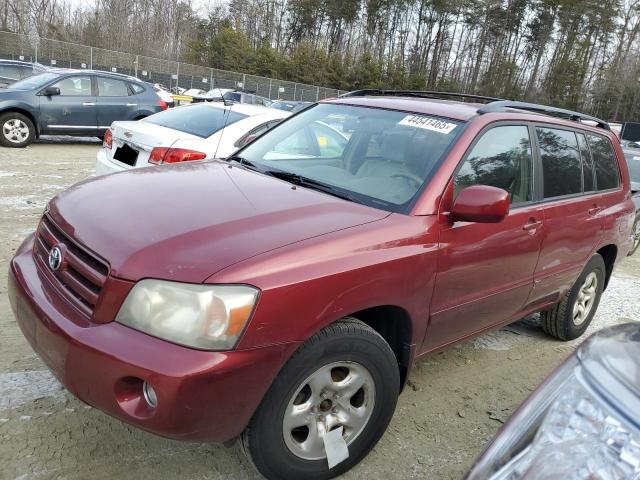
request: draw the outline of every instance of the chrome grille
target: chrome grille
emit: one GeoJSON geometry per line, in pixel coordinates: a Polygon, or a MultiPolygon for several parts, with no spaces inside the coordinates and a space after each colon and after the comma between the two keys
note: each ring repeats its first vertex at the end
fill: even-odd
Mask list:
{"type": "Polygon", "coordinates": [[[85,315],[90,318],[98,301],[101,289],[107,278],[109,270],[107,265],[61,231],[46,214],[40,222],[36,235],[34,249],[34,256],[39,269],[46,275],[57,290],[85,315]],[[55,272],[49,265],[49,253],[54,246],[58,246],[62,250],[63,262],[55,272]]]}

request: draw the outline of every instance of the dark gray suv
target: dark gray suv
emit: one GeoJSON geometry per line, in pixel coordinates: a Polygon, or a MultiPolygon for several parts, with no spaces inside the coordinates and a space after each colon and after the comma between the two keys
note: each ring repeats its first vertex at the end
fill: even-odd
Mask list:
{"type": "Polygon", "coordinates": [[[94,136],[101,137],[114,120],[137,120],[166,109],[166,103],[159,98],[152,87],[133,77],[105,72],[79,70],[61,70],[47,72],[21,80],[0,91],[0,144],[6,147],[25,147],[42,134],[57,135],[94,136]]]}

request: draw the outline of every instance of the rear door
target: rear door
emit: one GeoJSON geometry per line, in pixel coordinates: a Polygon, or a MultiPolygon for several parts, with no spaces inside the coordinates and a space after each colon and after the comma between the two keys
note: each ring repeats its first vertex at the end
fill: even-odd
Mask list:
{"type": "Polygon", "coordinates": [[[596,189],[595,175],[591,150],[583,133],[554,126],[537,125],[535,130],[542,176],[542,183],[545,229],[545,233],[539,262],[535,272],[534,289],[530,300],[530,304],[554,302],[571,287],[593,252],[602,234],[604,206],[602,196],[596,189]]]}
{"type": "Polygon", "coordinates": [[[98,127],[105,130],[110,126],[112,122],[119,120],[133,120],[139,107],[135,96],[132,96],[127,82],[123,80],[115,78],[103,76],[96,76],[97,92],[97,115],[98,127]]]}
{"type": "Polygon", "coordinates": [[[97,133],[96,98],[93,92],[91,77],[87,75],[74,75],[65,77],[49,86],[59,88],[61,94],[48,96],[43,95],[37,96],[40,100],[40,109],[42,126],[46,133],[63,133],[67,134],[80,133],[97,133]]]}
{"type": "Polygon", "coordinates": [[[474,185],[487,185],[501,188],[509,192],[511,199],[510,213],[501,223],[448,222],[441,226],[437,276],[431,306],[431,320],[424,347],[425,351],[450,343],[476,332],[511,319],[521,311],[532,289],[534,272],[539,255],[544,225],[542,210],[534,201],[534,166],[530,128],[525,124],[510,124],[491,127],[483,133],[465,156],[454,177],[454,197],[463,188],[474,185]]]}

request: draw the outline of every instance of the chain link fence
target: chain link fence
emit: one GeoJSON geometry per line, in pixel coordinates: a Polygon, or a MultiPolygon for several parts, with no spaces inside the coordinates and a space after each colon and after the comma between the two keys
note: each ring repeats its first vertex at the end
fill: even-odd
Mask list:
{"type": "Polygon", "coordinates": [[[0,31],[0,58],[29,61],[59,68],[88,69],[115,72],[130,75],[151,83],[158,83],[169,89],[180,87],[185,89],[196,88],[206,91],[215,88],[241,88],[271,99],[307,101],[313,102],[324,98],[337,96],[344,92],[335,89],[222,70],[175,61],[120,52],[32,36],[0,31]]]}

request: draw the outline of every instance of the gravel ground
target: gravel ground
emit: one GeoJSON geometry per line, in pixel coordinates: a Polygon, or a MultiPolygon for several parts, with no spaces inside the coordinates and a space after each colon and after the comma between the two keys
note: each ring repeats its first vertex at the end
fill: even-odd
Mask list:
{"type": "MultiPolygon", "coordinates": [[[[6,293],[8,262],[22,239],[34,229],[47,200],[61,190],[91,175],[98,146],[94,141],[74,142],[68,139],[49,139],[21,150],[0,149],[0,368],[0,479],[19,479],[152,478],[156,479],[254,479],[256,475],[237,447],[176,442],[157,437],[126,425],[82,403],[63,390],[24,340],[13,318],[6,293]]],[[[492,332],[430,357],[415,367],[388,431],[375,449],[360,465],[343,477],[348,479],[395,478],[456,479],[461,477],[488,441],[523,399],[578,345],[579,341],[564,343],[553,340],[541,333],[534,315],[499,331],[492,332]]],[[[593,332],[606,326],[640,319],[640,256],[626,260],[615,273],[589,332],[593,332]]]]}

